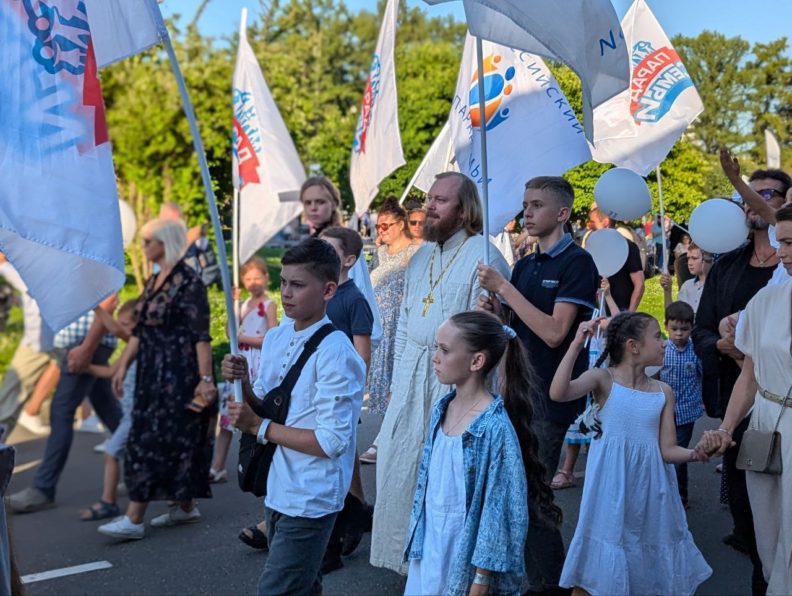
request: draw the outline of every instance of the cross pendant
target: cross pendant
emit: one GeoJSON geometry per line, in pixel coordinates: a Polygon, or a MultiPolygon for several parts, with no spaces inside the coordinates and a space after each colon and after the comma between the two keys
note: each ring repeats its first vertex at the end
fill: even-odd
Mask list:
{"type": "Polygon", "coordinates": [[[431,292],[425,296],[422,300],[423,303],[422,316],[425,317],[427,316],[430,306],[434,303],[434,300],[431,292]]]}

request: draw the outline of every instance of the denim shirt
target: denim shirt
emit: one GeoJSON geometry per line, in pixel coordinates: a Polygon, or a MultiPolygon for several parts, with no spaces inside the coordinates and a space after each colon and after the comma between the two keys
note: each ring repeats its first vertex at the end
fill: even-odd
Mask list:
{"type": "MultiPolygon", "coordinates": [[[[492,403],[472,422],[462,436],[466,494],[466,517],[455,560],[452,562],[447,595],[468,595],[477,567],[494,572],[489,594],[518,594],[524,574],[524,549],[528,525],[528,504],[527,483],[517,435],[506,413],[502,399],[497,395],[492,403]]],[[[456,395],[452,392],[439,400],[433,409],[428,435],[424,445],[405,549],[405,560],[421,559],[425,529],[425,502],[430,460],[434,439],[449,403],[456,395]]]]}

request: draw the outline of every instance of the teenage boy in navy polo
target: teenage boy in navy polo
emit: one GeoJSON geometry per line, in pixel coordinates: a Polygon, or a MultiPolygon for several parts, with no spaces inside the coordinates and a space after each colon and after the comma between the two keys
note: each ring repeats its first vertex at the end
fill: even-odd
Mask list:
{"type": "MultiPolygon", "coordinates": [[[[246,403],[229,403],[229,419],[239,430],[257,435],[259,442],[277,444],[268,478],[265,511],[269,543],[269,554],[259,581],[257,593],[261,595],[321,593],[321,563],[334,524],[350,485],[355,458],[355,436],[365,382],[365,365],[346,336],[341,331],[334,331],[324,339],[306,364],[293,389],[287,419],[283,425],[257,417],[246,403]]],[[[336,291],[340,267],[338,255],[327,242],[311,238],[288,250],[282,258],[281,293],[284,312],[293,321],[269,330],[261,350],[267,357],[262,359],[257,377],[251,387],[245,357],[228,355],[223,359],[222,372],[227,381],[241,380],[245,401],[262,398],[281,382],[311,336],[329,321],[325,309],[336,291]]]]}
{"type": "MultiPolygon", "coordinates": [[[[491,294],[479,299],[479,307],[504,316],[513,327],[524,344],[538,377],[534,426],[539,442],[540,459],[545,466],[548,482],[557,468],[566,430],[584,408],[585,398],[562,404],[549,399],[549,387],[555,372],[582,321],[590,319],[595,306],[599,277],[593,260],[587,252],[575,244],[570,234],[563,232],[571,213],[575,193],[570,184],[561,177],[542,176],[526,182],[523,205],[524,213],[523,226],[530,235],[538,238],[538,250],[517,262],[509,282],[496,270],[483,264],[479,265],[480,286],[491,294]]],[[[527,541],[529,554],[542,559],[542,581],[547,589],[557,584],[563,562],[563,545],[558,534],[552,533],[547,539],[544,549],[532,540],[527,541]]],[[[575,364],[573,377],[580,375],[588,367],[588,350],[582,350],[575,364]]]]}

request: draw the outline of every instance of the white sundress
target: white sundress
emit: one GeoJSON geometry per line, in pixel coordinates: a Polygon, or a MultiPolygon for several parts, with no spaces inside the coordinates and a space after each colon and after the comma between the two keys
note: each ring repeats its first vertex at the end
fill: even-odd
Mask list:
{"type": "Polygon", "coordinates": [[[591,442],[586,469],[586,477],[577,527],[566,558],[560,581],[562,587],[580,587],[593,595],[656,594],[690,595],[713,573],[692,539],[678,491],[674,466],[663,461],[659,444],[660,417],[666,401],[664,392],[642,392],[613,382],[610,395],[600,412],[603,436],[591,442]]]}
{"type": "Polygon", "coordinates": [[[425,529],[422,551],[423,559],[410,560],[405,592],[405,596],[445,594],[452,564],[455,558],[456,544],[463,533],[466,514],[466,495],[462,440],[462,435],[447,436],[440,426],[435,436],[429,468],[424,507],[425,529]]]}

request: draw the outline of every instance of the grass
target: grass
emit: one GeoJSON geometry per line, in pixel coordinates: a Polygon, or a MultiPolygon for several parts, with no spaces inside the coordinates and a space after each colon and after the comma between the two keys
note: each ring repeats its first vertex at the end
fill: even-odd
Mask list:
{"type": "MultiPolygon", "coordinates": [[[[226,322],[226,312],[223,293],[218,284],[208,289],[211,314],[210,327],[215,365],[217,366],[224,355],[229,352],[229,344],[225,328],[226,322]]],[[[6,329],[0,337],[0,375],[3,375],[21,338],[23,329],[21,308],[13,307],[6,329]]],[[[658,275],[646,282],[646,289],[638,309],[655,317],[660,322],[662,330],[664,317],[663,294],[658,275]]],[[[281,265],[280,260],[283,251],[279,249],[264,249],[258,254],[267,260],[270,276],[269,297],[275,301],[278,307],[278,317],[282,317],[282,310],[279,286],[281,265]]],[[[132,280],[121,289],[120,302],[137,296],[137,288],[132,280]]]]}

